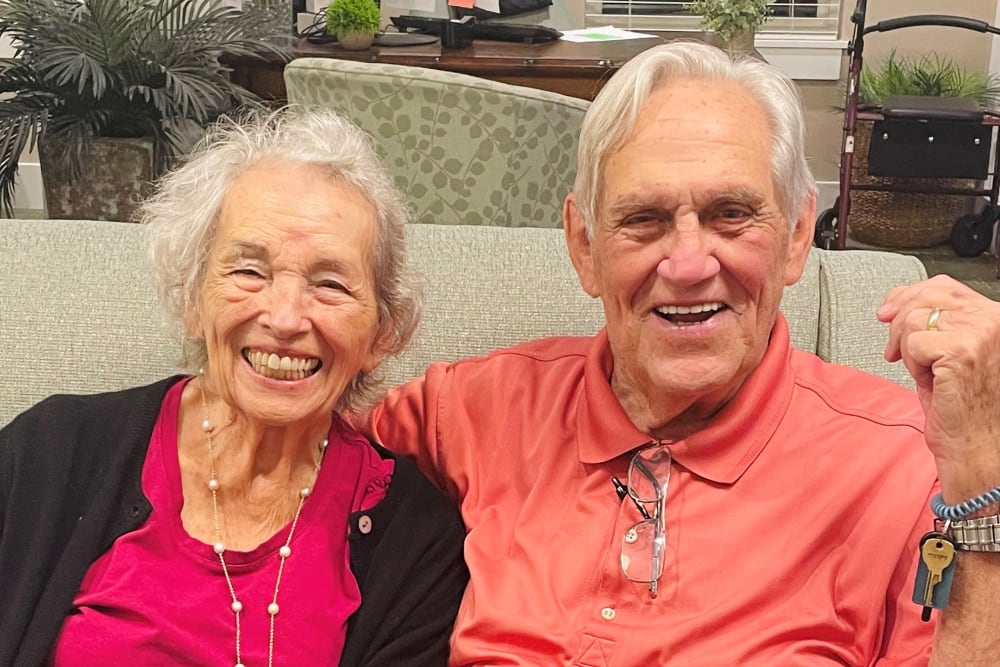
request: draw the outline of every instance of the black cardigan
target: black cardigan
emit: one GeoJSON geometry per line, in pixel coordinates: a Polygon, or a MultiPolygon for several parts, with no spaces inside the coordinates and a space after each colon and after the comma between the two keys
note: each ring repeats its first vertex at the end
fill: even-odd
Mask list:
{"type": "MultiPolygon", "coordinates": [[[[141,491],[141,471],[152,431],[165,391],[180,378],[174,377],[145,387],[90,396],[54,396],[31,408],[0,431],[0,665],[37,667],[47,658],[86,571],[117,537],[144,524],[152,507],[141,491]]],[[[465,531],[458,512],[410,463],[375,445],[382,458],[395,458],[395,469],[386,497],[375,507],[363,513],[371,518],[372,529],[367,535],[356,529],[358,514],[352,515],[348,541],[351,567],[361,589],[362,604],[350,620],[340,665],[347,667],[446,665],[449,635],[468,576],[461,554],[465,531]]]]}

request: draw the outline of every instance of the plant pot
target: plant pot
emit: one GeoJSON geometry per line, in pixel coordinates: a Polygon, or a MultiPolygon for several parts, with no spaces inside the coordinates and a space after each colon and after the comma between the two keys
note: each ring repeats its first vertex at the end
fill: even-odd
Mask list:
{"type": "Polygon", "coordinates": [[[746,29],[734,35],[728,40],[724,40],[725,44],[725,48],[731,59],[737,59],[754,54],[755,46],[754,47],[755,32],[753,29],[746,29]]]}
{"type": "Polygon", "coordinates": [[[369,32],[355,31],[337,34],[338,42],[342,49],[356,51],[370,49],[374,38],[374,34],[369,32]]]}
{"type": "Polygon", "coordinates": [[[140,201],[151,192],[155,174],[153,146],[151,140],[139,138],[99,138],[91,142],[89,151],[85,156],[80,174],[75,179],[58,166],[56,157],[61,149],[61,140],[46,134],[39,142],[39,155],[48,217],[60,219],[130,221],[140,201]]]}

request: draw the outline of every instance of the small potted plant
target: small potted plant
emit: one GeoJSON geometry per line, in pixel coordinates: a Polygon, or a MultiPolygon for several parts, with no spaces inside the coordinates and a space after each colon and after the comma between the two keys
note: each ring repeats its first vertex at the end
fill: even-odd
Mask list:
{"type": "Polygon", "coordinates": [[[380,25],[380,10],[374,0],[334,0],[327,6],[326,15],[326,29],[329,34],[335,35],[342,48],[349,50],[363,50],[370,47],[380,25]]]}
{"type": "Polygon", "coordinates": [[[768,6],[770,0],[695,0],[685,5],[688,10],[701,16],[701,26],[714,32],[724,41],[731,56],[745,55],[752,52],[754,47],[754,35],[758,27],[770,18],[768,6]]]}

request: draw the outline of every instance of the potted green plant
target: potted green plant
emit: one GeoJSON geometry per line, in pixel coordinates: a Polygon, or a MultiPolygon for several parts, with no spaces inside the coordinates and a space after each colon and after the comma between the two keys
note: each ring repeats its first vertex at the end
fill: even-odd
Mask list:
{"type": "Polygon", "coordinates": [[[289,27],[264,20],[255,10],[238,11],[218,0],[0,0],[0,34],[12,39],[15,56],[0,59],[0,205],[6,214],[10,214],[19,155],[38,144],[49,217],[95,217],[126,221],[136,197],[118,184],[91,183],[97,176],[121,167],[116,147],[126,145],[126,153],[143,155],[151,165],[128,168],[120,176],[135,187],[147,183],[187,150],[206,125],[237,106],[257,102],[257,97],[230,80],[230,68],[219,61],[222,55],[254,57],[265,51],[285,55],[281,40],[288,40],[289,27]],[[92,210],[66,212],[62,203],[97,201],[92,210]],[[72,190],[95,184],[102,191],[96,196],[72,190]],[[122,203],[109,202],[110,194],[124,194],[122,203]]]}
{"type": "Polygon", "coordinates": [[[724,42],[731,55],[744,55],[753,51],[754,46],[753,41],[756,29],[770,18],[770,13],[768,8],[769,0],[695,0],[686,5],[686,9],[701,16],[701,24],[703,28],[715,32],[724,42]]]}
{"type": "MultiPolygon", "coordinates": [[[[928,247],[945,242],[957,218],[969,212],[975,198],[918,192],[927,187],[975,188],[977,182],[964,179],[929,179],[871,176],[868,172],[868,159],[873,127],[872,121],[859,121],[855,129],[855,148],[851,180],[854,185],[905,186],[909,193],[877,190],[856,190],[851,192],[850,232],[853,239],[864,244],[883,247],[906,248],[928,247]]],[[[900,57],[893,51],[886,60],[863,66],[858,92],[860,108],[877,108],[889,96],[961,97],[973,100],[986,109],[1000,102],[1000,75],[970,70],[955,63],[952,59],[932,53],[911,57],[900,57]]]]}
{"type": "Polygon", "coordinates": [[[1000,75],[994,73],[974,72],[960,66],[949,58],[933,53],[913,58],[903,58],[892,52],[886,60],[875,66],[865,65],[862,70],[859,91],[860,103],[878,106],[886,97],[896,95],[911,95],[945,97],[959,97],[971,99],[986,107],[992,106],[1000,102],[1000,75]]]}
{"type": "Polygon", "coordinates": [[[326,29],[328,33],[336,36],[339,43],[344,49],[353,50],[363,50],[369,48],[380,26],[380,10],[374,0],[334,0],[327,6],[326,15],[326,29]]]}

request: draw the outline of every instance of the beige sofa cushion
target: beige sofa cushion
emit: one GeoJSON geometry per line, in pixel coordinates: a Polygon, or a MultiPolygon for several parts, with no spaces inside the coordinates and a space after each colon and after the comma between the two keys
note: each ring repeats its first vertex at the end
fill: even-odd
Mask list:
{"type": "MultiPolygon", "coordinates": [[[[177,344],[166,333],[143,260],[144,228],[127,223],[0,219],[0,350],[6,370],[0,376],[0,425],[45,396],[59,392],[94,392],[136,385],[176,372],[177,344]]],[[[407,233],[410,259],[425,279],[426,302],[423,320],[410,348],[383,368],[392,384],[420,374],[431,361],[479,354],[534,337],[563,334],[592,334],[601,326],[603,315],[599,301],[589,298],[579,286],[567,254],[561,229],[411,225],[407,233]]],[[[887,288],[924,277],[922,265],[912,257],[878,252],[813,250],[802,282],[786,291],[782,306],[789,318],[794,345],[838,362],[847,363],[905,383],[908,376],[899,364],[886,364],[880,355],[888,331],[873,316],[887,288]]]]}

